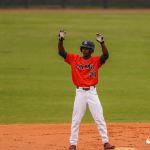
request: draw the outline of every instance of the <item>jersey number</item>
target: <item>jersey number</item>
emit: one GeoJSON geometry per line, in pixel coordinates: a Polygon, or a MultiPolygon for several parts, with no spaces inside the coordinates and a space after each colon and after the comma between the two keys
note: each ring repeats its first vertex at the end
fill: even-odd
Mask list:
{"type": "Polygon", "coordinates": [[[96,72],[90,72],[89,75],[90,78],[96,78],[96,72]]]}

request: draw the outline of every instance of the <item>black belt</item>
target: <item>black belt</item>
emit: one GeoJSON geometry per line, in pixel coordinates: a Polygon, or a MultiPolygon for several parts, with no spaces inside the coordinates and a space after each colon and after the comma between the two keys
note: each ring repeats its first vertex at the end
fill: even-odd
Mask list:
{"type": "MultiPolygon", "coordinates": [[[[82,91],[83,90],[87,91],[91,89],[91,87],[81,87],[82,91]]],[[[79,89],[80,87],[77,86],[76,88],[79,89]]],[[[96,87],[94,86],[93,86],[94,88],[96,87]]]]}

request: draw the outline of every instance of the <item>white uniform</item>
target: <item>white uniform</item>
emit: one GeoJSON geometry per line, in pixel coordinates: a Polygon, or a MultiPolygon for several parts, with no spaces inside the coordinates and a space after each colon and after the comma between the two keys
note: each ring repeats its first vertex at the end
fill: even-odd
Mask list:
{"type": "Polygon", "coordinates": [[[99,132],[102,138],[102,142],[103,144],[108,142],[107,129],[105,121],[103,115],[103,110],[97,94],[96,88],[94,87],[90,87],[90,90],[84,90],[81,88],[76,89],[76,93],[74,105],[72,117],[72,124],[71,129],[70,144],[73,145],[77,145],[78,140],[78,136],[79,126],[82,119],[85,113],[87,105],[88,105],[90,111],[97,125],[98,129],[99,132]]]}

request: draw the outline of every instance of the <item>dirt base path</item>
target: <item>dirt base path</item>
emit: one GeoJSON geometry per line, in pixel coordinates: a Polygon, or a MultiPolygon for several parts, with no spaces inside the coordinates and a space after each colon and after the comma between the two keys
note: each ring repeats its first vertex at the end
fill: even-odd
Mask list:
{"type": "MultiPolygon", "coordinates": [[[[68,124],[24,124],[26,125],[20,124],[22,125],[0,125],[0,149],[3,150],[67,150],[69,144],[68,139],[69,141],[70,131],[70,125],[68,124]]],[[[141,150],[150,150],[150,144],[146,144],[146,139],[150,137],[150,123],[111,123],[106,125],[108,125],[108,130],[110,138],[110,142],[114,144],[117,148],[119,150],[134,150],[132,149],[141,150]],[[125,147],[123,148],[118,148],[120,147],[125,147]]],[[[82,124],[80,128],[78,148],[78,150],[103,150],[102,144],[95,124],[82,124]]]]}
{"type": "Polygon", "coordinates": [[[92,9],[91,7],[91,9],[85,8],[86,9],[78,8],[79,9],[75,8],[74,9],[72,8],[64,8],[66,9],[58,8],[44,8],[46,7],[42,8],[38,7],[36,9],[36,7],[34,8],[28,8],[30,9],[24,8],[0,8],[0,12],[2,13],[6,13],[10,12],[9,13],[13,12],[18,13],[43,13],[41,12],[46,13],[80,13],[78,14],[83,13],[103,13],[110,14],[115,13],[119,14],[130,13],[128,14],[132,13],[134,14],[141,13],[139,14],[144,13],[150,13],[150,9],[148,8],[134,9],[136,8],[132,9],[113,9],[115,8],[111,9],[112,8],[108,9],[101,9],[97,8],[96,10],[96,8],[92,9]]]}

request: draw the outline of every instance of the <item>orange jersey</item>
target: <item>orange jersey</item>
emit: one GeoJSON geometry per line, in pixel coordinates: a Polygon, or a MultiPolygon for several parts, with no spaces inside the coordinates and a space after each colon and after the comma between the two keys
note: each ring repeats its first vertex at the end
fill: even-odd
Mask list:
{"type": "Polygon", "coordinates": [[[98,70],[101,66],[100,60],[100,56],[92,57],[88,59],[84,59],[84,58],[78,55],[74,54],[67,54],[67,56],[65,60],[69,65],[70,63],[72,74],[72,78],[73,82],[76,86],[83,87],[87,87],[96,85],[98,82],[98,70]]]}

